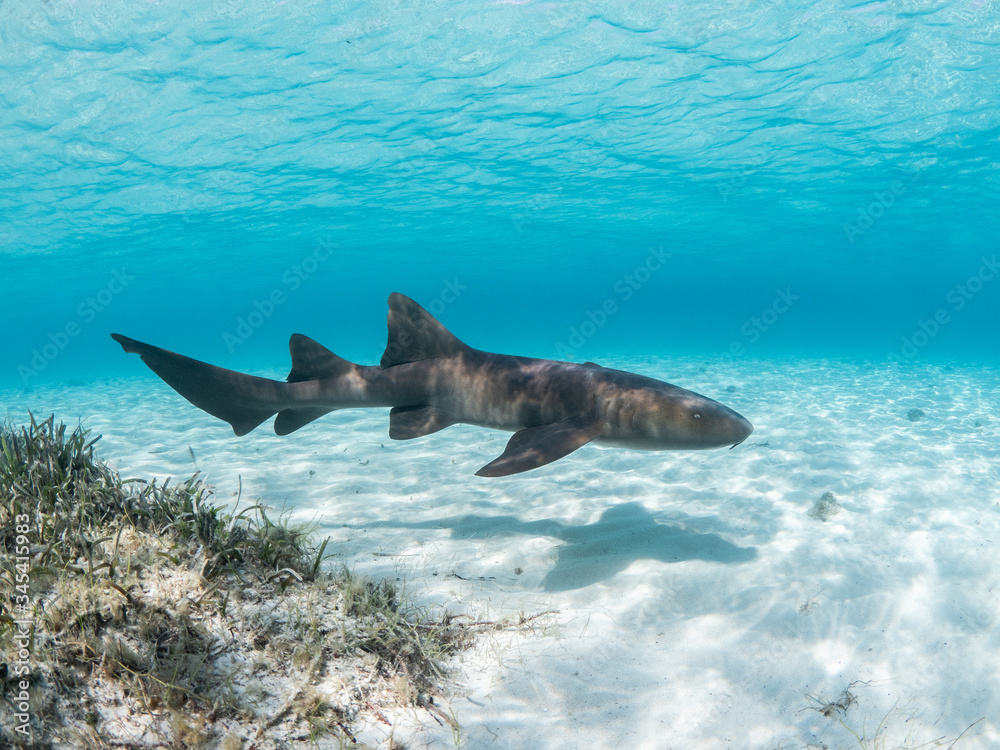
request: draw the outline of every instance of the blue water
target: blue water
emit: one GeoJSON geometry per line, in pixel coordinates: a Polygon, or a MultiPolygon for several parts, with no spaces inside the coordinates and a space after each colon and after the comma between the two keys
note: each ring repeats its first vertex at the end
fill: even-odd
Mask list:
{"type": "MultiPolygon", "coordinates": [[[[927,746],[975,727],[956,748],[998,746],[1000,467],[996,373],[1000,358],[1000,0],[941,2],[655,2],[218,0],[0,0],[0,417],[23,423],[29,409],[102,432],[101,450],[126,476],[207,475],[223,498],[291,508],[332,535],[338,562],[378,576],[405,576],[415,595],[452,607],[561,612],[558,629],[519,638],[500,676],[455,699],[466,747],[562,750],[575,730],[590,747],[854,747],[849,731],[879,727],[869,746],[927,746]],[[113,331],[228,368],[280,377],[289,368],[288,335],[300,331],[357,363],[376,364],[386,343],[386,297],[406,293],[472,347],[505,353],[607,363],[672,381],[724,401],[754,421],[755,436],[734,451],[643,453],[592,446],[511,480],[479,481],[472,473],[501,453],[506,434],[461,425],[415,441],[388,441],[384,409],[330,415],[284,439],[265,426],[244,438],[184,401],[109,337],[113,331]],[[827,720],[808,700],[835,701],[849,687],[860,704],[827,720]],[[807,514],[830,491],[844,509],[827,523],[807,514]]],[[[443,736],[406,746],[452,746],[450,727],[443,736]]]]}
{"type": "Polygon", "coordinates": [[[399,290],[432,309],[456,334],[477,348],[581,361],[619,354],[693,354],[733,358],[841,357],[870,360],[996,362],[1000,359],[998,253],[1000,26],[995,2],[884,3],[794,2],[775,8],[743,3],[368,2],[6,2],[0,9],[0,175],[0,266],[5,306],[0,383],[18,387],[140,372],[107,335],[112,330],[234,368],[285,368],[289,333],[303,331],[348,358],[372,364],[385,344],[385,298],[399,290]]]}

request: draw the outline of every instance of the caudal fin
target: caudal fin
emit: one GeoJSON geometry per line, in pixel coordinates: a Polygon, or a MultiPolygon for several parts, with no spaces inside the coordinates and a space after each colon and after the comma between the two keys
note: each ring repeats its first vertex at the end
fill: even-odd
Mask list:
{"type": "Polygon", "coordinates": [[[269,418],[279,412],[287,401],[286,384],[221,368],[117,334],[111,334],[126,352],[139,354],[144,362],[173,389],[190,402],[208,413],[229,423],[237,436],[245,435],[269,418]]]}

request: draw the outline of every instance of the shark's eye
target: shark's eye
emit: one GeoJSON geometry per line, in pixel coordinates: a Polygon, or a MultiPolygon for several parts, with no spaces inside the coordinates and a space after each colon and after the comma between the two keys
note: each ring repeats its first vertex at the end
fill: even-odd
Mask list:
{"type": "Polygon", "coordinates": [[[702,418],[701,417],[700,413],[694,413],[693,416],[693,418],[698,419],[702,418]]]}

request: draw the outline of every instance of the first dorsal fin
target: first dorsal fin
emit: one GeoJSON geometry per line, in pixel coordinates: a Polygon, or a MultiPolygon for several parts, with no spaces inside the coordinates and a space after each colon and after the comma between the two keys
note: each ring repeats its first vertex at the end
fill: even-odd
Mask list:
{"type": "Polygon", "coordinates": [[[389,296],[388,333],[388,343],[380,363],[382,368],[428,359],[453,355],[465,350],[466,346],[431,315],[413,300],[399,293],[394,293],[389,296]]]}
{"type": "Polygon", "coordinates": [[[354,364],[338,356],[315,341],[301,334],[294,334],[290,337],[289,346],[292,362],[292,368],[287,378],[287,382],[297,382],[330,378],[345,374],[355,368],[354,364]]]}

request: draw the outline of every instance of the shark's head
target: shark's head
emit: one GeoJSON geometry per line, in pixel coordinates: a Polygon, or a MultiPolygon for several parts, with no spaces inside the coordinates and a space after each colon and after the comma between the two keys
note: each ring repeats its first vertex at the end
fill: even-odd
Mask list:
{"type": "Polygon", "coordinates": [[[648,389],[640,395],[633,392],[630,400],[635,408],[625,408],[618,411],[616,429],[612,430],[617,440],[634,448],[658,450],[693,450],[735,446],[743,442],[753,431],[753,425],[739,413],[716,401],[678,387],[660,384],[664,387],[648,389]]]}
{"type": "Polygon", "coordinates": [[[743,416],[726,406],[711,399],[692,393],[690,403],[685,400],[682,420],[674,428],[683,428],[685,442],[691,447],[705,448],[734,447],[745,441],[753,431],[753,425],[743,416]]]}

